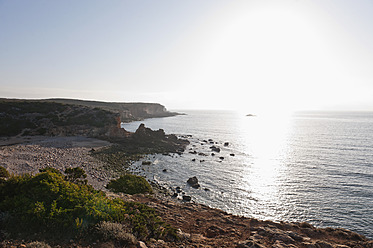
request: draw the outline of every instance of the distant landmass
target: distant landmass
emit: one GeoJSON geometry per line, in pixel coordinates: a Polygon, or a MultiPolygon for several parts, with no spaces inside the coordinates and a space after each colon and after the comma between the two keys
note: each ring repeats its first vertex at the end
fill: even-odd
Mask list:
{"type": "Polygon", "coordinates": [[[46,99],[41,101],[53,102],[66,104],[79,105],[89,107],[98,108],[117,113],[119,113],[122,122],[127,122],[141,120],[148,118],[153,118],[174,116],[180,113],[170,112],[162,105],[158,103],[145,103],[137,102],[133,103],[117,102],[112,102],[92,101],[72,99],[63,99],[57,98],[55,99],[46,99]]]}
{"type": "Polygon", "coordinates": [[[72,99],[56,99],[34,100],[12,99],[0,99],[0,136],[31,135],[47,135],[58,136],[79,135],[95,137],[105,136],[108,137],[122,137],[127,135],[120,127],[120,122],[128,122],[147,118],[164,117],[177,115],[177,113],[168,112],[163,105],[156,103],[114,103],[94,101],[87,101],[72,99]]]}

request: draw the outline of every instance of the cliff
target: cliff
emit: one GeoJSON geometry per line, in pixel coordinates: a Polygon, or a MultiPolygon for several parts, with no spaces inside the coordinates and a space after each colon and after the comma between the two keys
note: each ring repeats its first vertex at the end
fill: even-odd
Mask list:
{"type": "Polygon", "coordinates": [[[142,120],[148,118],[166,117],[178,115],[178,113],[170,112],[162,105],[157,103],[134,103],[112,102],[90,101],[71,99],[47,99],[42,101],[53,102],[65,104],[70,104],[103,109],[112,112],[119,114],[122,122],[129,122],[133,121],[142,120]]]}

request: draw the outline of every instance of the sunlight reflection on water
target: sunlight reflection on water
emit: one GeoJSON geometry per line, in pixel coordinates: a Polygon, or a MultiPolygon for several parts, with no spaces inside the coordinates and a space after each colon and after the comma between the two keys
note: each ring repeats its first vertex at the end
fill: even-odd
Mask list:
{"type": "Polygon", "coordinates": [[[283,204],[281,194],[281,184],[286,176],[286,165],[285,163],[287,151],[289,149],[287,141],[291,132],[292,122],[290,116],[286,115],[284,116],[258,117],[248,118],[242,118],[238,129],[241,134],[241,140],[242,150],[247,153],[245,164],[248,165],[243,168],[242,187],[245,187],[248,191],[252,192],[251,197],[256,199],[255,209],[258,213],[256,217],[262,217],[265,211],[268,218],[281,219],[278,212],[276,210],[276,206],[283,204]],[[271,206],[269,210],[267,206],[271,206]]]}
{"type": "MultiPolygon", "coordinates": [[[[188,115],[159,119],[149,119],[144,121],[145,125],[153,129],[163,128],[166,133],[192,134],[191,144],[181,156],[150,155],[147,159],[154,162],[151,166],[141,167],[141,161],[137,167],[139,172],[167,187],[180,186],[185,194],[192,196],[195,201],[216,208],[222,209],[230,213],[263,219],[279,221],[308,221],[317,226],[348,227],[371,236],[372,224],[371,212],[373,149],[373,115],[362,114],[318,113],[297,114],[293,116],[283,114],[279,115],[248,117],[243,114],[220,111],[190,111],[188,115]],[[187,185],[187,178],[197,176],[203,189],[194,189],[187,185]],[[202,142],[211,138],[221,149],[219,155],[211,156],[211,144],[202,142]],[[188,149],[196,150],[197,154],[190,154],[188,149]],[[203,157],[198,155],[199,151],[208,155],[203,157]],[[225,147],[223,142],[229,142],[229,146],[225,147]],[[220,155],[225,158],[219,161],[220,155]],[[167,167],[167,173],[162,172],[167,167]]],[[[124,125],[128,131],[135,131],[141,122],[137,122],[124,125]]]]}

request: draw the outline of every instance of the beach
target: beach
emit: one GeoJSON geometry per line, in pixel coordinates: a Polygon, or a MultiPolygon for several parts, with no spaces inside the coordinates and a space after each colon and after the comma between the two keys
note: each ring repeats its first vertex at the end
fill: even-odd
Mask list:
{"type": "Polygon", "coordinates": [[[7,169],[11,174],[18,175],[26,174],[26,173],[35,175],[39,170],[47,167],[51,167],[57,169],[62,172],[67,168],[80,167],[84,169],[87,175],[88,184],[91,184],[96,190],[105,190],[105,185],[113,178],[108,172],[102,169],[104,163],[89,155],[92,149],[99,149],[110,145],[110,143],[102,140],[84,137],[55,137],[35,136],[37,137],[7,138],[2,138],[0,142],[0,165],[7,169]]]}

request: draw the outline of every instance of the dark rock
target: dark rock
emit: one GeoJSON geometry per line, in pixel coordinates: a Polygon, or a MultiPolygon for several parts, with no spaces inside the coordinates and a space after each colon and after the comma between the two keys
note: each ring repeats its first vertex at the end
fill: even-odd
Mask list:
{"type": "Polygon", "coordinates": [[[177,198],[178,197],[178,193],[175,192],[172,196],[173,198],[177,198]]]}
{"type": "Polygon", "coordinates": [[[198,155],[203,156],[207,156],[207,154],[201,152],[199,153],[198,154],[198,155]]]}
{"type": "Polygon", "coordinates": [[[288,231],[287,234],[293,239],[297,241],[303,241],[304,239],[302,236],[294,232],[288,231]]]}
{"type": "Polygon", "coordinates": [[[178,186],[177,185],[176,190],[177,193],[181,193],[182,191],[180,187],[178,186]]]}
{"type": "Polygon", "coordinates": [[[232,153],[231,155],[230,153],[230,156],[234,156],[236,155],[232,153]]]}
{"type": "Polygon", "coordinates": [[[225,142],[224,145],[225,147],[229,146],[229,142],[225,142]]]}
{"type": "Polygon", "coordinates": [[[211,238],[213,238],[225,233],[225,231],[219,227],[215,226],[210,226],[206,231],[206,237],[211,238]]]}
{"type": "Polygon", "coordinates": [[[205,160],[200,160],[200,163],[205,162],[205,160]]]}
{"type": "Polygon", "coordinates": [[[196,189],[200,187],[200,185],[199,185],[197,177],[194,176],[194,177],[188,179],[187,182],[191,187],[196,188],[196,189]]]}
{"type": "Polygon", "coordinates": [[[197,151],[191,151],[188,153],[193,154],[197,154],[197,151]]]}
{"type": "Polygon", "coordinates": [[[211,153],[211,156],[215,156],[215,153],[211,153]]]}
{"type": "Polygon", "coordinates": [[[215,146],[211,146],[210,149],[215,152],[219,153],[221,150],[220,148],[215,146]]]}
{"type": "Polygon", "coordinates": [[[167,169],[164,169],[161,171],[166,172],[167,172],[167,169]]]}
{"type": "Polygon", "coordinates": [[[319,248],[333,248],[333,246],[329,243],[328,242],[319,240],[319,241],[316,242],[316,246],[319,248]]]}
{"type": "Polygon", "coordinates": [[[193,162],[197,161],[195,160],[197,159],[192,159],[193,162]]]}
{"type": "Polygon", "coordinates": [[[142,161],[142,165],[150,165],[153,163],[150,161],[142,161]]]}
{"type": "Polygon", "coordinates": [[[252,240],[247,240],[245,241],[240,241],[237,245],[236,247],[239,248],[264,248],[266,247],[252,240]]]}
{"type": "Polygon", "coordinates": [[[224,157],[219,157],[219,159],[224,160],[224,157]]]}
{"type": "Polygon", "coordinates": [[[191,201],[191,196],[189,196],[183,195],[182,197],[184,201],[191,201]]]}
{"type": "Polygon", "coordinates": [[[207,188],[204,188],[205,191],[211,191],[207,188]]]}

